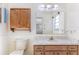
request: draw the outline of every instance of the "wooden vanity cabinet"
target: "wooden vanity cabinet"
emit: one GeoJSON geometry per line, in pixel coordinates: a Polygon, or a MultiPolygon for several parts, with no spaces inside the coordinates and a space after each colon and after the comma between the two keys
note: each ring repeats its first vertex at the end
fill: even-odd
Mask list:
{"type": "Polygon", "coordinates": [[[30,30],[31,28],[31,9],[29,8],[11,8],[10,11],[10,29],[15,29],[13,30],[19,29],[23,29],[30,30]]]}
{"type": "Polygon", "coordinates": [[[78,55],[79,53],[78,48],[79,50],[79,46],[77,45],[40,45],[42,46],[38,45],[34,45],[34,54],[37,55],[43,55],[41,54],[46,55],[78,55]]]}

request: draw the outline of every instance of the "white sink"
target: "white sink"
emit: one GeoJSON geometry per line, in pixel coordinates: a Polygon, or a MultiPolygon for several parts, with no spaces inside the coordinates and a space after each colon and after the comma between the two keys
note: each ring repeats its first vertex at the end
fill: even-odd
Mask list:
{"type": "Polygon", "coordinates": [[[47,39],[37,39],[32,42],[35,44],[79,44],[77,40],[73,39],[75,40],[67,39],[55,39],[51,40],[47,39]]]}

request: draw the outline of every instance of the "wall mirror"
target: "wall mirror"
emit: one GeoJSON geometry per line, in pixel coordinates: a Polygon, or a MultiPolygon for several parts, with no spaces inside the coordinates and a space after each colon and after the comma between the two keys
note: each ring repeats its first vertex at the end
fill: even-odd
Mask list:
{"type": "Polygon", "coordinates": [[[36,21],[38,20],[40,22],[40,24],[37,24],[38,22],[36,22],[36,32],[37,34],[50,34],[51,35],[51,34],[63,34],[64,33],[64,13],[60,7],[60,6],[55,4],[55,5],[51,5],[52,4],[48,5],[48,4],[45,4],[45,5],[43,4],[43,5],[38,6],[38,11],[36,16],[36,21]],[[39,28],[37,28],[38,26],[39,28]],[[39,29],[40,28],[40,29],[39,29]]]}

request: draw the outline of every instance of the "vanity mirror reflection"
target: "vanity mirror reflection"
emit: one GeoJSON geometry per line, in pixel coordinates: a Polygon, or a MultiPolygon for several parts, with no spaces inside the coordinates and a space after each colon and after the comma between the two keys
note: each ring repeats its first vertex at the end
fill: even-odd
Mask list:
{"type": "Polygon", "coordinates": [[[37,18],[36,23],[36,33],[39,34],[43,34],[43,18],[41,17],[37,17],[36,20],[37,18]]]}
{"type": "Polygon", "coordinates": [[[52,35],[52,34],[64,34],[64,11],[60,7],[59,5],[51,5],[51,6],[50,5],[41,5],[40,8],[39,8],[36,16],[36,32],[37,34],[46,34],[49,35],[49,34],[52,35]],[[39,25],[37,23],[39,23],[39,25]],[[37,21],[38,21],[38,22],[37,21]],[[39,28],[38,28],[39,27],[39,28]]]}

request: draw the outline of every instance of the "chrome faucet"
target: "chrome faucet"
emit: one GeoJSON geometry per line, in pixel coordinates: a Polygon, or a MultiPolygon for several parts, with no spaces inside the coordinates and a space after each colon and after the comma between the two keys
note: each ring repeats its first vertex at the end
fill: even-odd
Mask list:
{"type": "Polygon", "coordinates": [[[48,39],[53,40],[53,36],[52,36],[48,39]]]}

